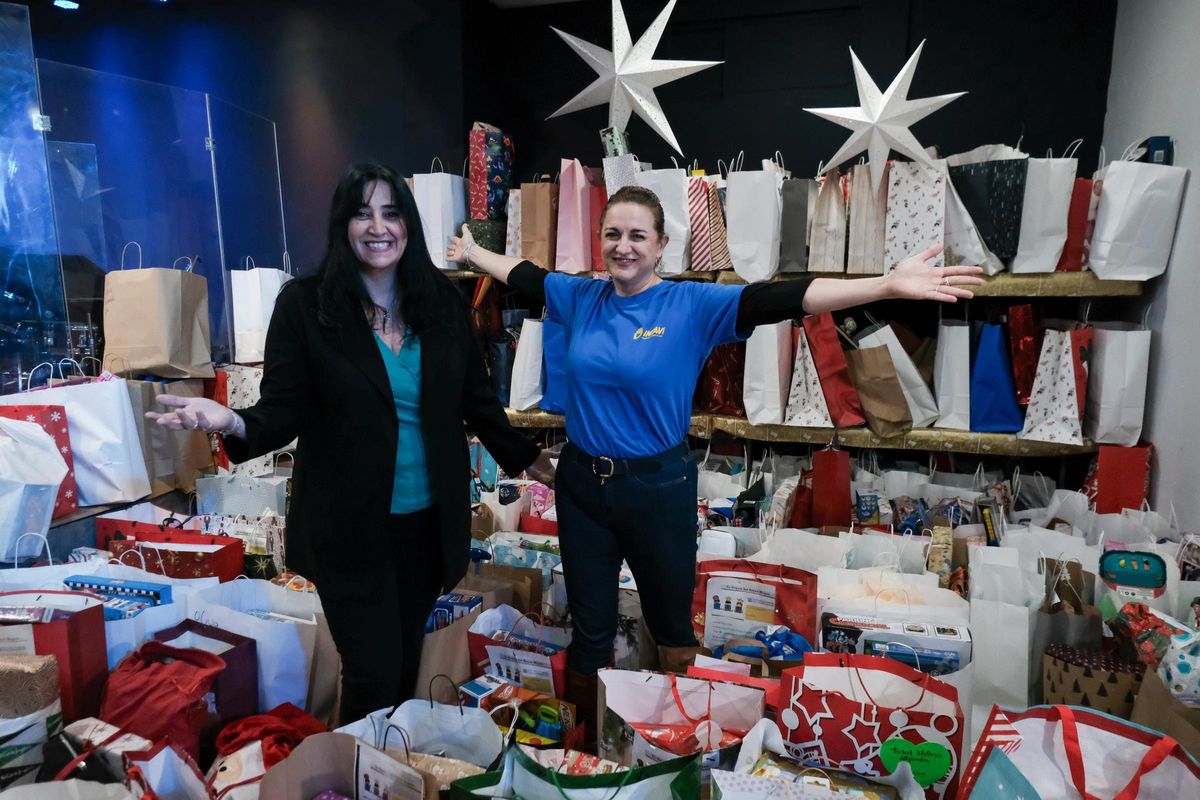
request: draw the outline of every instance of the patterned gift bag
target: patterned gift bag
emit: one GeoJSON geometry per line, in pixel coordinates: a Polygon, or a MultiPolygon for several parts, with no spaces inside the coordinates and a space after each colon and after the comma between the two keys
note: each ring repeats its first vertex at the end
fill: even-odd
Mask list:
{"type": "Polygon", "coordinates": [[[815,211],[811,226],[808,271],[813,272],[841,273],[845,271],[847,212],[841,174],[835,169],[825,175],[818,192],[815,211]]]}
{"type": "Polygon", "coordinates": [[[989,250],[1002,260],[1012,259],[1017,253],[1024,199],[1028,162],[1028,158],[1005,158],[949,167],[949,174],[956,190],[989,250]]]}
{"type": "Polygon", "coordinates": [[[1092,328],[1068,331],[1046,330],[1026,417],[1019,438],[1063,444],[1083,445],[1081,422],[1085,405],[1088,353],[1092,336],[1092,328]]]}
{"type": "Polygon", "coordinates": [[[513,163],[513,144],[511,138],[495,127],[482,122],[474,122],[469,135],[469,219],[502,221],[505,216],[513,163]]]}
{"type": "Polygon", "coordinates": [[[65,407],[53,405],[18,405],[16,406],[0,406],[0,417],[34,423],[40,426],[53,440],[67,467],[67,475],[60,484],[51,518],[57,519],[72,513],[78,509],[78,492],[74,472],[74,465],[65,407]]]}
{"type": "MultiPolygon", "coordinates": [[[[214,379],[205,381],[204,396],[214,400],[236,410],[252,406],[260,400],[260,386],[263,372],[261,368],[238,365],[226,365],[219,368],[214,379]]],[[[275,452],[237,464],[231,463],[226,452],[221,437],[214,433],[209,436],[215,463],[219,470],[241,476],[254,476],[269,475],[274,472],[274,463],[279,454],[295,451],[296,441],[275,452]]]]}
{"type": "Polygon", "coordinates": [[[733,268],[732,260],[729,252],[727,232],[725,224],[724,213],[717,186],[710,180],[706,178],[709,212],[708,216],[712,270],[728,270],[733,268]]]}
{"type": "Polygon", "coordinates": [[[704,176],[690,176],[687,180],[687,194],[691,239],[691,269],[695,271],[711,271],[714,267],[711,249],[711,233],[709,220],[710,210],[707,181],[704,176]]]}
{"type": "MultiPolygon", "coordinates": [[[[932,167],[912,162],[894,162],[891,167],[888,181],[887,212],[885,226],[884,273],[888,272],[904,259],[937,244],[943,244],[946,207],[946,175],[944,161],[932,167]]],[[[942,266],[943,259],[941,253],[929,261],[930,266],[942,266]]]]}
{"type": "Polygon", "coordinates": [[[794,364],[784,424],[809,427],[833,428],[833,426],[813,357],[803,328],[797,327],[795,331],[796,335],[794,364]]]}
{"type": "Polygon", "coordinates": [[[521,257],[521,238],[520,234],[521,220],[520,189],[511,189],[508,194],[506,205],[507,212],[505,256],[521,257]]]}

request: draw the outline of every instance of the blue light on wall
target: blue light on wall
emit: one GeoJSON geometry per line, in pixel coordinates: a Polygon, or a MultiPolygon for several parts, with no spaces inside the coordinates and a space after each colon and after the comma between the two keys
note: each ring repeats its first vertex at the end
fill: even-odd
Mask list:
{"type": "Polygon", "coordinates": [[[74,0],[53,0],[53,5],[56,7],[67,10],[77,10],[79,7],[79,3],[74,0]]]}

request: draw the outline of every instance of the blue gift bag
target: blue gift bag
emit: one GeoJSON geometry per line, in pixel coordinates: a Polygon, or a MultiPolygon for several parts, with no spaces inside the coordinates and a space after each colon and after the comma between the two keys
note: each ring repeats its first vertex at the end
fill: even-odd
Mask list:
{"type": "Polygon", "coordinates": [[[545,411],[558,414],[565,413],[567,388],[566,365],[568,345],[567,331],[560,321],[550,315],[543,320],[543,362],[544,388],[540,408],[545,411]]]}
{"type": "Polygon", "coordinates": [[[984,324],[982,328],[972,370],[970,393],[970,430],[977,432],[1019,432],[1023,426],[1023,415],[1017,403],[1015,385],[1008,354],[1006,339],[1001,325],[984,324]]]}

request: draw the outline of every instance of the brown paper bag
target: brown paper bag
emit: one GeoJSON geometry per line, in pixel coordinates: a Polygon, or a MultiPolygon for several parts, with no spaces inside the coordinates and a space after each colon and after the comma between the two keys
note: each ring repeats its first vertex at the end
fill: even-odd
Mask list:
{"type": "Polygon", "coordinates": [[[903,435],[912,427],[912,419],[887,346],[867,348],[851,349],[845,353],[851,378],[857,390],[869,428],[875,435],[886,438],[903,435]]]}
{"type": "Polygon", "coordinates": [[[201,431],[190,430],[172,431],[145,418],[145,412],[165,410],[156,401],[161,394],[172,394],[187,397],[203,397],[203,383],[197,379],[166,382],[143,381],[130,379],[126,381],[143,456],[151,484],[151,494],[158,495],[176,488],[186,492],[194,491],[196,478],[214,464],[208,435],[201,431]]]}
{"type": "Polygon", "coordinates": [[[115,270],[106,274],[104,302],[104,368],[115,371],[125,365],[136,374],[150,374],[166,378],[214,377],[211,355],[207,282],[203,276],[187,271],[157,268],[115,270]]]}
{"type": "Polygon", "coordinates": [[[410,753],[406,750],[396,748],[394,744],[384,751],[394,759],[420,773],[424,780],[424,793],[423,800],[438,800],[444,791],[448,792],[452,782],[482,774],[485,770],[471,763],[442,756],[417,753],[410,753]]]}
{"type": "Polygon", "coordinates": [[[512,606],[524,613],[542,613],[543,577],[540,569],[517,567],[484,563],[479,568],[479,576],[502,580],[512,587],[512,606]]]}
{"type": "Polygon", "coordinates": [[[1200,708],[1189,708],[1174,696],[1155,671],[1148,670],[1134,703],[1130,721],[1163,733],[1176,741],[1193,757],[1200,758],[1200,708]]]}
{"type": "Polygon", "coordinates": [[[1055,705],[1073,705],[1089,708],[1126,719],[1130,718],[1135,698],[1142,684],[1144,666],[1138,662],[1127,662],[1095,652],[1087,652],[1073,648],[1051,645],[1043,656],[1043,695],[1045,703],[1055,705]]]}
{"type": "Polygon", "coordinates": [[[520,185],[521,216],[521,254],[523,258],[549,270],[553,270],[555,265],[559,188],[557,184],[545,182],[520,185]]]}
{"type": "Polygon", "coordinates": [[[846,242],[847,224],[846,207],[841,182],[841,174],[835,169],[826,174],[818,192],[814,217],[811,224],[808,272],[837,273],[846,272],[846,242]]]}
{"type": "Polygon", "coordinates": [[[484,540],[497,531],[494,513],[490,507],[482,502],[472,505],[471,532],[472,538],[478,540],[484,540]]]}
{"type": "Polygon", "coordinates": [[[501,605],[513,605],[513,586],[511,582],[505,579],[469,573],[454,587],[454,592],[478,594],[483,597],[482,610],[497,607],[501,605]]]}
{"type": "Polygon", "coordinates": [[[471,664],[467,636],[468,630],[485,608],[481,606],[444,628],[427,633],[424,637],[414,698],[430,700],[445,704],[454,704],[457,700],[457,687],[471,678],[471,664]],[[451,680],[434,679],[442,674],[451,680]]]}

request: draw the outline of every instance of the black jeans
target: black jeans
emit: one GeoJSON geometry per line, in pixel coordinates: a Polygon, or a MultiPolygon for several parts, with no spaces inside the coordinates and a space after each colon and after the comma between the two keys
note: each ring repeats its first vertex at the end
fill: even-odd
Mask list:
{"type": "Polygon", "coordinates": [[[611,663],[618,618],[618,578],[622,560],[627,561],[637,583],[644,618],[657,645],[676,647],[696,645],[690,611],[695,578],[697,518],[697,466],[684,444],[656,456],[631,462],[636,470],[603,479],[595,473],[609,471],[603,461],[597,471],[593,458],[570,443],[563,449],[556,476],[556,501],[565,584],[573,622],[573,638],[568,655],[569,668],[587,675],[611,663]]]}
{"type": "Polygon", "coordinates": [[[441,570],[439,527],[435,510],[428,509],[417,512],[383,517],[380,524],[387,527],[384,539],[393,545],[380,553],[363,553],[363,570],[380,570],[379,592],[370,598],[348,598],[322,594],[321,599],[331,634],[342,660],[340,722],[344,725],[362,718],[372,711],[403,702],[413,696],[418,672],[426,620],[439,593],[441,570]]]}

